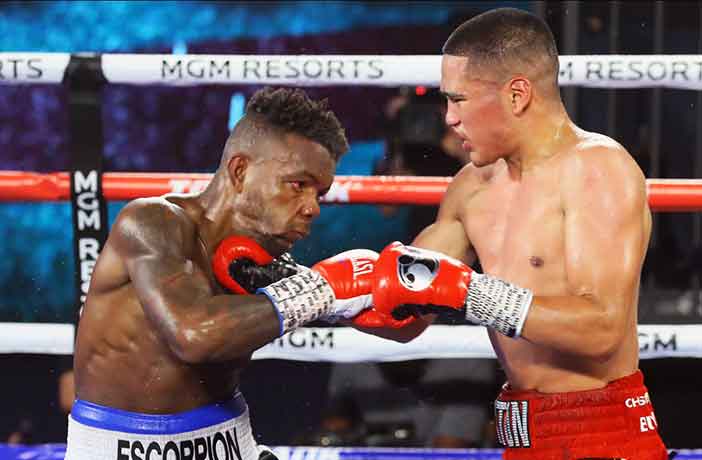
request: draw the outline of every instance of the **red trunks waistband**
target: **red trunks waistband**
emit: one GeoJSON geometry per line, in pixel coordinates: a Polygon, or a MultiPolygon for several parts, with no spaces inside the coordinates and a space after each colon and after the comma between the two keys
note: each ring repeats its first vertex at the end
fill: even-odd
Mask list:
{"type": "Polygon", "coordinates": [[[534,391],[514,391],[505,386],[495,403],[495,419],[498,440],[507,447],[541,449],[571,449],[579,446],[608,445],[613,446],[628,444],[634,439],[653,437],[660,442],[657,432],[657,423],[646,387],[644,386],[642,373],[638,371],[630,375],[612,382],[602,389],[563,393],[547,394],[534,391]]]}

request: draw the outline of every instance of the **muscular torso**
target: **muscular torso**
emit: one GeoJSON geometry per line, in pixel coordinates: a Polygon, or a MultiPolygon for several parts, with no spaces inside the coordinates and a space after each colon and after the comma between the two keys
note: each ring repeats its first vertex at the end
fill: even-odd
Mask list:
{"type": "MultiPolygon", "coordinates": [[[[559,168],[569,152],[564,151],[552,157],[538,168],[516,180],[510,177],[506,163],[501,160],[490,166],[473,170],[473,185],[466,189],[466,198],[459,208],[458,217],[484,272],[532,290],[536,296],[551,296],[572,295],[566,274],[565,259],[565,215],[562,202],[559,168]]],[[[625,338],[613,355],[605,361],[588,360],[580,356],[574,356],[521,339],[511,339],[489,329],[489,336],[510,384],[514,389],[530,389],[549,393],[582,390],[603,387],[610,381],[634,372],[638,365],[638,347],[636,325],[636,304],[630,306],[633,313],[629,317],[625,338]]]]}
{"type": "MultiPolygon", "coordinates": [[[[242,368],[248,363],[248,359],[200,364],[191,364],[180,361],[171,351],[157,330],[146,317],[121,256],[108,239],[93,272],[90,291],[80,319],[75,354],[76,390],[77,398],[115,408],[144,413],[175,413],[229,398],[236,390],[242,368]]],[[[184,250],[190,261],[208,275],[213,293],[221,293],[210,268],[210,255],[194,230],[184,250]]]]}

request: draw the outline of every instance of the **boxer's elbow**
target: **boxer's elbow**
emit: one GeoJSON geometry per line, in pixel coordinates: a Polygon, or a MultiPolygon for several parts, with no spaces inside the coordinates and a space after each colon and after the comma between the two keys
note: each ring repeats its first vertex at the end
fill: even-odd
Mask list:
{"type": "MultiPolygon", "coordinates": [[[[193,364],[205,362],[211,352],[211,334],[201,316],[178,314],[183,309],[178,306],[169,305],[168,308],[152,308],[146,311],[150,314],[151,322],[157,330],[157,335],[163,345],[180,361],[193,364]],[[157,312],[162,314],[152,314],[157,312]]],[[[197,307],[191,307],[188,311],[199,311],[197,307]]]]}
{"type": "Polygon", "coordinates": [[[621,345],[623,340],[623,333],[625,329],[620,315],[608,309],[599,314],[596,321],[597,325],[593,328],[586,331],[589,343],[586,350],[591,357],[600,361],[607,361],[617,352],[621,345]]]}
{"type": "Polygon", "coordinates": [[[586,355],[590,358],[603,362],[608,361],[615,353],[618,347],[619,343],[613,339],[614,335],[602,332],[595,335],[596,340],[591,343],[590,346],[584,349],[586,355]]]}
{"type": "Polygon", "coordinates": [[[208,361],[211,354],[211,346],[206,338],[204,333],[196,328],[184,326],[175,331],[169,343],[170,348],[174,355],[181,361],[190,364],[198,364],[208,361]]]}
{"type": "Polygon", "coordinates": [[[240,357],[232,351],[244,348],[236,345],[235,341],[230,338],[226,339],[220,338],[220,334],[214,334],[209,328],[198,325],[196,326],[184,326],[179,329],[169,344],[172,351],[179,360],[188,364],[196,364],[233,359],[240,357]]]}
{"type": "Polygon", "coordinates": [[[213,362],[220,362],[248,357],[254,350],[263,345],[247,334],[232,334],[231,330],[236,330],[236,326],[226,331],[220,330],[212,330],[212,328],[201,325],[191,327],[187,326],[180,328],[175,337],[169,344],[172,351],[179,360],[188,364],[199,364],[213,362]]]}

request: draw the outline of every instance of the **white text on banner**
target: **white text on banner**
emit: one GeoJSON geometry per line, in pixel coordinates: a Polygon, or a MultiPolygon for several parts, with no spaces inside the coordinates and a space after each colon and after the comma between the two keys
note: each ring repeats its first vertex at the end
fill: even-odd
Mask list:
{"type": "Polygon", "coordinates": [[[439,78],[440,56],[331,55],[161,55],[107,54],[102,57],[102,68],[107,80],[112,83],[188,85],[209,84],[278,84],[304,86],[349,85],[371,85],[376,86],[423,85],[436,84],[439,78]]]}

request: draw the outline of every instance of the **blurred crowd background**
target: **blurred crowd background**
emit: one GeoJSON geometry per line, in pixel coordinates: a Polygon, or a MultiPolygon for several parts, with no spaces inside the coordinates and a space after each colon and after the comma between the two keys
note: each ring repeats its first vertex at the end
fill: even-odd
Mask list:
{"type": "MultiPolygon", "coordinates": [[[[697,2],[265,2],[56,2],[4,2],[0,4],[0,51],[255,54],[438,54],[449,33],[461,22],[486,9],[502,6],[522,7],[543,16],[555,32],[561,54],[702,54],[701,7],[697,2]]],[[[244,378],[243,390],[252,408],[254,429],[265,444],[424,446],[492,446],[491,403],[504,377],[493,360],[473,360],[341,365],[270,361],[254,361],[244,378]]],[[[159,87],[108,85],[103,92],[104,166],[106,171],[213,172],[235,113],[258,86],[159,87]]],[[[344,86],[306,89],[313,97],[327,97],[347,131],[352,148],[339,164],[337,174],[453,175],[465,161],[458,142],[443,125],[444,102],[432,88],[385,88],[344,86]]],[[[702,132],[699,128],[702,98],[697,91],[666,89],[588,89],[571,87],[563,90],[569,113],[583,128],[612,135],[630,151],[649,178],[702,178],[702,132]]],[[[69,203],[1,203],[0,208],[0,321],[71,322],[76,312],[69,203]]],[[[641,323],[701,323],[700,273],[701,221],[699,214],[656,214],[654,235],[644,270],[639,318],[641,323]]],[[[65,414],[71,403],[70,357],[8,355],[0,357],[0,442],[64,442],[65,414]]],[[[0,169],[46,172],[70,170],[66,87],[59,85],[0,85],[0,169]]],[[[325,206],[309,237],[292,252],[301,263],[310,264],[343,250],[360,247],[378,250],[392,239],[408,243],[436,214],[435,206],[325,206]]],[[[696,379],[702,367],[695,359],[642,361],[665,441],[676,447],[702,447],[688,416],[702,409],[702,397],[696,379]]],[[[112,221],[124,203],[111,201],[108,213],[112,221]]]]}

